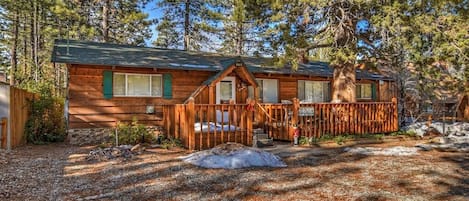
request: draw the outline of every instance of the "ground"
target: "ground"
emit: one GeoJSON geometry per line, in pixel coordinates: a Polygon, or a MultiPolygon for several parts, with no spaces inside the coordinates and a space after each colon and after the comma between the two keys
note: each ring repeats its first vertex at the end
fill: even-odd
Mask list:
{"type": "MultiPolygon", "coordinates": [[[[310,148],[292,147],[287,144],[278,143],[277,147],[266,149],[280,156],[287,164],[288,168],[254,168],[231,170],[199,168],[182,162],[177,157],[187,154],[187,150],[179,149],[168,150],[156,148],[148,150],[141,155],[126,161],[120,159],[103,162],[85,160],[85,156],[93,147],[76,147],[63,144],[26,146],[16,149],[10,153],[0,152],[0,200],[469,200],[469,153],[455,153],[431,151],[423,152],[413,156],[372,156],[360,155],[344,152],[344,147],[331,146],[310,148]]],[[[398,145],[412,146],[420,142],[414,141],[359,145],[360,146],[390,147],[398,145]]]]}

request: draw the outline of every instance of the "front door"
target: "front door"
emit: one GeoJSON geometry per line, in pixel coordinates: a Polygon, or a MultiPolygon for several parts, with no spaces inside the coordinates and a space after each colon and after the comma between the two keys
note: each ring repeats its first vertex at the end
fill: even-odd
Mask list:
{"type": "Polygon", "coordinates": [[[236,81],[235,77],[225,77],[224,79],[216,84],[216,104],[228,104],[230,100],[232,100],[236,101],[236,94],[235,85],[236,87],[235,79],[236,81]]]}

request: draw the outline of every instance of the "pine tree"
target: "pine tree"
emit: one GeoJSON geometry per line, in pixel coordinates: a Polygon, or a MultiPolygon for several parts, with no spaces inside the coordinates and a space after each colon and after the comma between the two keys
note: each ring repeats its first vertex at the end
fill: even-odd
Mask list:
{"type": "Polygon", "coordinates": [[[166,41],[173,41],[178,40],[177,44],[174,42],[166,44],[162,44],[160,45],[172,47],[182,42],[184,50],[200,50],[203,48],[210,48],[213,44],[212,37],[217,27],[216,23],[218,22],[216,11],[212,9],[212,1],[192,0],[162,0],[157,2],[157,6],[162,8],[164,10],[164,14],[157,26],[157,31],[165,32],[157,37],[161,37],[161,39],[157,39],[157,44],[166,41]],[[182,37],[178,37],[178,35],[182,35],[182,37]],[[167,30],[168,27],[171,30],[167,30]]]}

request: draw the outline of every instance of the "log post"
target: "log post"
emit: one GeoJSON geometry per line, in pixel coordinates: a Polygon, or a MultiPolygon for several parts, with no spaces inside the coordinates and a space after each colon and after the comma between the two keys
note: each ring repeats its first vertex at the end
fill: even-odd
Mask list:
{"type": "Polygon", "coordinates": [[[392,132],[397,131],[398,129],[398,123],[399,125],[398,116],[398,111],[397,98],[395,97],[392,98],[393,108],[393,127],[392,125],[393,129],[392,132]]]}
{"type": "Polygon", "coordinates": [[[191,150],[194,150],[195,148],[195,131],[194,127],[195,119],[195,109],[194,98],[191,97],[188,102],[187,106],[186,107],[186,121],[187,123],[184,129],[186,130],[189,144],[189,147],[187,147],[191,150]]]}
{"type": "Polygon", "coordinates": [[[246,122],[247,140],[247,144],[248,146],[252,146],[253,136],[253,114],[252,114],[255,107],[255,100],[252,100],[248,98],[246,102],[250,107],[252,109],[248,110],[247,111],[246,122]]]}
{"type": "Polygon", "coordinates": [[[292,101],[293,105],[292,110],[291,125],[289,125],[289,138],[293,143],[295,129],[293,128],[299,128],[298,121],[298,117],[300,105],[300,102],[298,98],[293,98],[292,101]]]}

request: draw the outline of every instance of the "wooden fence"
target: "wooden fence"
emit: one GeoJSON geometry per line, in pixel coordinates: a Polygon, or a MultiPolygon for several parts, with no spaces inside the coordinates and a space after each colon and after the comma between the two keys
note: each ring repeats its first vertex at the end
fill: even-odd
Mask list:
{"type": "Polygon", "coordinates": [[[235,142],[247,145],[252,145],[252,125],[253,111],[246,109],[249,104],[195,104],[191,100],[186,104],[167,105],[163,106],[164,122],[164,126],[169,136],[180,139],[185,147],[194,150],[199,150],[211,148],[217,145],[228,142],[235,142]]]}
{"type": "Polygon", "coordinates": [[[397,103],[395,99],[391,102],[342,103],[320,103],[300,104],[298,100],[294,99],[292,104],[259,104],[258,114],[256,116],[257,125],[262,128],[272,137],[278,140],[293,140],[294,126],[300,129],[300,135],[302,136],[319,138],[323,135],[361,134],[389,133],[398,130],[397,103]]]}
{"type": "Polygon", "coordinates": [[[0,147],[2,148],[7,147],[7,126],[8,128],[7,118],[3,117],[5,118],[1,118],[0,123],[0,147]]]}
{"type": "Polygon", "coordinates": [[[359,134],[388,133],[398,131],[397,101],[389,102],[345,103],[322,103],[300,104],[298,100],[294,99],[292,104],[257,104],[252,107],[248,104],[195,104],[192,100],[187,104],[163,105],[163,114],[164,126],[169,136],[180,139],[185,147],[198,150],[210,148],[225,142],[236,142],[252,146],[252,128],[262,128],[271,137],[277,140],[293,140],[294,127],[300,128],[300,136],[319,138],[324,135],[359,134]]]}
{"type": "Polygon", "coordinates": [[[26,143],[26,137],[24,134],[24,130],[26,122],[29,116],[30,108],[27,100],[33,100],[36,95],[27,91],[10,86],[8,86],[8,91],[9,97],[5,97],[4,104],[2,104],[2,107],[6,107],[6,111],[8,111],[6,118],[6,125],[2,131],[2,139],[1,148],[6,148],[10,149],[22,145],[26,143]]]}
{"type": "Polygon", "coordinates": [[[11,147],[13,148],[26,143],[26,137],[24,134],[24,130],[26,122],[29,116],[30,109],[29,107],[28,100],[32,100],[35,98],[35,94],[28,92],[24,90],[13,87],[10,87],[10,123],[11,147]]]}

